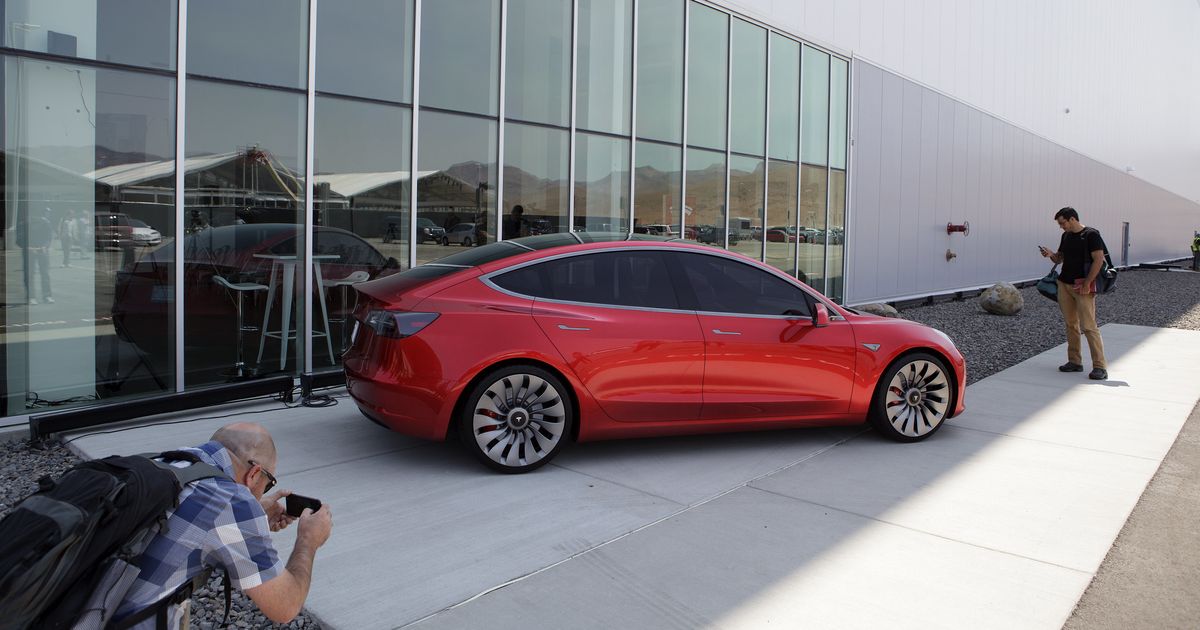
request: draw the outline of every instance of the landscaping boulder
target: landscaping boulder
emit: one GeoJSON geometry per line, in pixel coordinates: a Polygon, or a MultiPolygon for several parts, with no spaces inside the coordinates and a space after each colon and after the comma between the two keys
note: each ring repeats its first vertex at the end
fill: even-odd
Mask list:
{"type": "Polygon", "coordinates": [[[1022,310],[1024,303],[1022,293],[1013,285],[1006,282],[1001,282],[984,291],[980,298],[980,304],[986,312],[999,315],[1011,316],[1016,315],[1022,310]]]}
{"type": "Polygon", "coordinates": [[[897,310],[891,306],[885,303],[872,303],[853,307],[857,310],[876,315],[886,317],[890,317],[894,318],[899,317],[897,310]]]}

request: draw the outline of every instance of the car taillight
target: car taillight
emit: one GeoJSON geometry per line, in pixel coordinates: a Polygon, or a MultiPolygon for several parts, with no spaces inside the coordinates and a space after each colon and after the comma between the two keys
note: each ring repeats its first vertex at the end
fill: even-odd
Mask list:
{"type": "Polygon", "coordinates": [[[393,338],[405,338],[415,334],[430,324],[438,318],[439,313],[423,313],[404,311],[370,310],[363,321],[364,325],[368,326],[379,336],[393,338]]]}

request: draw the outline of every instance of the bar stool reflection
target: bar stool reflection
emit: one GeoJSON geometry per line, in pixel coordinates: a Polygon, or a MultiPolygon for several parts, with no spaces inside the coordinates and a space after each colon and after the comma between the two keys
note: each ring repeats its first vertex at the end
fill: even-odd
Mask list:
{"type": "MultiPolygon", "coordinates": [[[[297,275],[298,264],[297,255],[261,254],[254,254],[255,258],[270,260],[272,264],[269,282],[257,363],[260,367],[267,337],[280,339],[280,371],[285,368],[287,357],[288,342],[296,338],[297,332],[291,328],[291,319],[297,275]],[[281,316],[281,325],[279,330],[272,331],[267,328],[273,306],[276,289],[282,283],[281,316]]],[[[322,320],[324,327],[323,332],[313,331],[313,338],[324,336],[331,363],[336,364],[329,332],[329,321],[326,303],[323,297],[325,292],[321,266],[322,262],[339,259],[340,255],[326,254],[312,256],[313,262],[314,281],[318,294],[322,320]]]]}

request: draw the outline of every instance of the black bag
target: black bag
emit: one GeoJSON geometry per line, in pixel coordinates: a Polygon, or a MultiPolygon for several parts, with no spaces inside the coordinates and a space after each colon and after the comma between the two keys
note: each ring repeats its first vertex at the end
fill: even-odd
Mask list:
{"type": "Polygon", "coordinates": [[[1036,287],[1039,293],[1045,297],[1057,303],[1058,299],[1057,286],[1058,277],[1057,264],[1055,264],[1047,275],[1042,278],[1037,282],[1036,287]]]}
{"type": "MultiPolygon", "coordinates": [[[[1105,243],[1104,250],[1104,260],[1101,271],[1096,278],[1096,294],[1107,294],[1114,290],[1117,277],[1117,270],[1113,264],[1105,243]]],[[[1084,267],[1085,278],[1090,272],[1092,263],[1090,260],[1085,260],[1084,267]]],[[[1090,230],[1095,228],[1086,228],[1090,230]]]]}
{"type": "MultiPolygon", "coordinates": [[[[39,491],[23,500],[0,521],[0,630],[49,629],[86,627],[105,628],[140,571],[134,562],[165,524],[167,512],[175,507],[184,484],[210,477],[228,477],[221,470],[199,461],[198,456],[181,450],[164,453],[122,457],[114,456],[77,465],[55,480],[45,477],[39,480],[39,491]],[[193,461],[187,468],[176,468],[150,458],[193,461]]],[[[165,625],[165,604],[160,618],[165,625]]]]}

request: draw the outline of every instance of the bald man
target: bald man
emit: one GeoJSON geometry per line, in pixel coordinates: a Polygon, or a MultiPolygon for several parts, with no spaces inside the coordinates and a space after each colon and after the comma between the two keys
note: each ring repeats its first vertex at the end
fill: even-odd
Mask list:
{"type": "MultiPolygon", "coordinates": [[[[186,450],[226,473],[229,478],[210,478],[191,483],[180,494],[178,507],[171,513],[165,530],[156,536],[136,563],[141,571],[114,618],[117,623],[169,595],[201,573],[206,566],[225,569],[233,585],[243,591],[271,621],[286,623],[299,614],[309,590],[315,552],[329,537],[332,526],[331,510],[325,502],[316,513],[306,509],[298,520],[296,542],[287,563],[282,563],[272,544],[270,533],[284,529],[297,519],[286,515],[281,499],[291,493],[283,488],[267,494],[276,483],[277,452],[268,430],[254,423],[236,423],[220,428],[207,443],[186,450]]],[[[188,601],[167,610],[167,628],[186,628],[188,624],[188,601]]],[[[132,627],[156,628],[154,616],[132,627]]]]}

